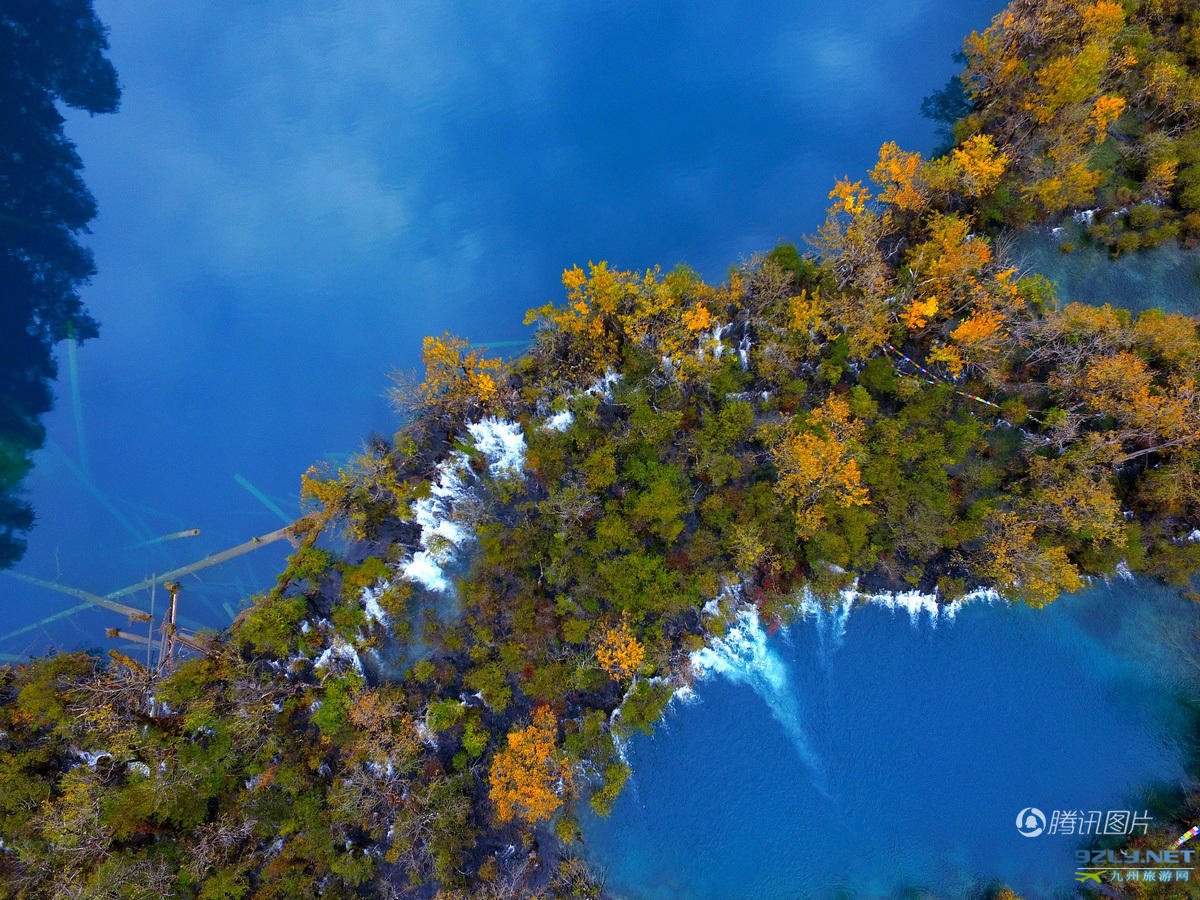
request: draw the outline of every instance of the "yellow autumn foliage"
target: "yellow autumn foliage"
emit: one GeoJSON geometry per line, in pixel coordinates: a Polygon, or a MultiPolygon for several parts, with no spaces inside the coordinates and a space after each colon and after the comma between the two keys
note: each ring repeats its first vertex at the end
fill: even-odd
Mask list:
{"type": "Polygon", "coordinates": [[[798,536],[808,538],[815,534],[826,520],[826,507],[841,508],[864,505],[869,502],[868,492],[862,481],[860,468],[854,456],[864,431],[862,423],[852,418],[846,400],[832,396],[813,411],[809,430],[790,433],[772,450],[778,473],[776,491],[794,510],[798,536]]]}
{"type": "Polygon", "coordinates": [[[1125,25],[1125,12],[1122,4],[1106,0],[1084,7],[1082,14],[1085,30],[1091,35],[1112,39],[1125,25]]]}
{"type": "Polygon", "coordinates": [[[999,182],[1011,159],[1011,154],[1006,151],[1000,151],[990,135],[982,134],[971,137],[953,150],[951,160],[959,175],[959,180],[963,190],[968,196],[979,197],[991,191],[999,182]]]}
{"type": "Polygon", "coordinates": [[[926,327],[929,321],[939,310],[939,300],[935,295],[922,299],[918,298],[913,300],[905,310],[903,316],[903,321],[907,327],[918,329],[926,327]]]}
{"type": "Polygon", "coordinates": [[[499,397],[498,375],[502,370],[501,360],[486,358],[461,338],[447,333],[440,337],[426,336],[422,345],[422,359],[425,370],[424,379],[418,387],[419,399],[425,407],[440,410],[451,415],[460,414],[475,406],[490,407],[499,397]]]}
{"type": "Polygon", "coordinates": [[[712,318],[707,308],[701,304],[696,304],[691,308],[683,312],[682,320],[685,328],[690,332],[700,332],[709,328],[712,323],[712,318]]]}
{"type": "Polygon", "coordinates": [[[506,738],[508,746],[495,755],[489,774],[490,797],[495,808],[497,819],[502,823],[518,818],[530,823],[550,818],[563,802],[559,790],[560,781],[569,778],[569,771],[557,745],[557,719],[548,706],[537,706],[533,712],[532,723],[526,727],[510,731],[506,738]]]}
{"type": "Polygon", "coordinates": [[[687,379],[714,359],[717,341],[701,334],[715,324],[720,313],[738,304],[746,286],[737,273],[722,287],[707,285],[696,273],[682,266],[664,274],[657,267],[641,272],[618,270],[603,261],[589,264],[586,274],[578,265],[563,271],[562,282],[567,291],[567,303],[561,307],[549,304],[527,311],[525,324],[542,323],[551,333],[566,339],[571,351],[560,374],[566,377],[596,377],[620,361],[620,348],[627,343],[650,348],[659,356],[668,359],[675,374],[687,379]]]}
{"type": "Polygon", "coordinates": [[[870,173],[872,181],[884,188],[878,199],[906,211],[920,211],[928,202],[928,193],[920,181],[922,163],[921,154],[902,150],[895,142],[890,141],[881,146],[877,163],[870,173]]]}
{"type": "Polygon", "coordinates": [[[1033,606],[1042,606],[1053,601],[1062,593],[1078,590],[1083,584],[1079,571],[1071,562],[1063,546],[1053,545],[1043,548],[1036,539],[1036,524],[1013,513],[1007,512],[995,516],[984,547],[982,573],[993,581],[1001,594],[1010,597],[1018,597],[1033,606]]]}
{"type": "Polygon", "coordinates": [[[798,295],[793,296],[788,299],[788,312],[787,327],[793,331],[806,333],[815,328],[820,324],[824,314],[824,309],[820,296],[819,290],[815,290],[810,294],[806,288],[798,295]]]}
{"type": "Polygon", "coordinates": [[[1089,126],[1092,130],[1094,141],[1101,142],[1106,139],[1109,127],[1122,115],[1126,107],[1126,101],[1119,96],[1101,95],[1095,102],[1089,116],[1089,126]]]}
{"type": "Polygon", "coordinates": [[[601,667],[615,680],[622,680],[635,674],[645,658],[645,649],[632,632],[627,620],[623,619],[616,625],[603,630],[596,651],[597,659],[601,667]]]}
{"type": "Polygon", "coordinates": [[[956,343],[969,346],[982,344],[990,338],[998,334],[1005,318],[1000,312],[992,310],[979,310],[974,312],[959,324],[951,333],[951,337],[956,343]]]}
{"type": "Polygon", "coordinates": [[[866,202],[870,199],[870,194],[860,181],[850,182],[848,178],[844,178],[837,181],[834,188],[829,193],[829,199],[837,200],[841,210],[852,215],[858,215],[864,211],[866,202]]]}
{"type": "Polygon", "coordinates": [[[960,350],[956,347],[948,345],[934,344],[927,356],[927,361],[932,364],[943,364],[953,377],[958,377],[963,371],[965,364],[960,350]]]}

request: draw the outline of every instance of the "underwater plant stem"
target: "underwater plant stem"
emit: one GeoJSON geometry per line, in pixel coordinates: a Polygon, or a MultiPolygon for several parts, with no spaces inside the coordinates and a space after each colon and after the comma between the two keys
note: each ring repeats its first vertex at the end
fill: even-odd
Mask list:
{"type": "Polygon", "coordinates": [[[80,468],[86,478],[91,481],[90,461],[84,427],[78,369],[77,352],[77,342],[75,338],[74,327],[71,324],[66,342],[73,417],[76,434],[76,439],[80,468]]]}
{"type": "Polygon", "coordinates": [[[280,518],[284,523],[289,523],[293,520],[273,501],[263,492],[255,486],[246,478],[238,473],[234,473],[234,480],[245,489],[253,496],[265,507],[280,518]]]}
{"type": "Polygon", "coordinates": [[[201,532],[199,528],[191,528],[164,535],[127,546],[125,549],[130,550],[142,548],[184,538],[199,536],[201,532]]]}

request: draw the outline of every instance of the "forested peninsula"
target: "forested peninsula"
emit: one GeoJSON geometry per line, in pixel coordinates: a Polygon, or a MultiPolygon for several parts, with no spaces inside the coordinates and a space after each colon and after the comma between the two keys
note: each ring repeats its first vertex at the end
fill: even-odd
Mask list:
{"type": "Polygon", "coordinates": [[[173,664],[65,653],[0,672],[0,895],[162,897],[601,897],[602,885],[575,854],[582,803],[604,815],[630,775],[620,748],[633,731],[651,729],[673,694],[695,679],[691,655],[749,613],[776,627],[806,605],[881,592],[922,592],[949,606],[984,591],[1037,606],[1119,569],[1189,589],[1200,567],[1200,331],[1195,317],[1073,302],[1005,256],[1009,230],[1080,213],[1092,239],[1120,252],[1200,236],[1200,12],[1187,2],[1017,1],[968,41],[952,148],[930,160],[888,142],[870,174],[833,183],[828,217],[806,254],[787,244],[732,268],[719,286],[685,268],[629,272],[602,262],[565,270],[563,301],[530,310],[534,346],[516,360],[491,359],[452,334],[425,339],[424,374],[396,385],[404,424],[391,440],[373,439],[352,467],[303,476],[310,512],[290,530],[296,547],[278,581],[222,635],[192,635],[173,664]]]}

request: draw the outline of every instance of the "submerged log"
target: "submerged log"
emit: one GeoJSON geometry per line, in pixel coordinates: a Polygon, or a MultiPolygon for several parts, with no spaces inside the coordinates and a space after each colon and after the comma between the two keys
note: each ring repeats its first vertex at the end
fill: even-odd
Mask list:
{"type": "Polygon", "coordinates": [[[311,516],[306,516],[272,532],[252,538],[248,541],[223,551],[213,554],[198,561],[160,575],[156,575],[137,583],[110,593],[106,596],[110,599],[126,596],[148,588],[155,584],[177,579],[204,569],[224,562],[283,539],[292,540],[297,532],[310,522],[311,516]]]}
{"type": "Polygon", "coordinates": [[[72,587],[15,572],[5,572],[8,576],[51,590],[81,599],[89,603],[127,616],[133,621],[149,621],[151,616],[147,613],[122,603],[116,602],[110,597],[102,597],[82,589],[72,587]]]}

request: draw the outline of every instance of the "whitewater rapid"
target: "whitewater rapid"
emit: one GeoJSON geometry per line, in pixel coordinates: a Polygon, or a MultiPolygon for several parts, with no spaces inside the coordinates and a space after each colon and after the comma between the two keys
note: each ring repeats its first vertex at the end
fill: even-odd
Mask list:
{"type": "MultiPolygon", "coordinates": [[[[437,593],[448,593],[452,588],[444,569],[475,536],[460,521],[460,509],[475,500],[474,477],[467,454],[456,450],[440,463],[430,484],[430,494],[412,504],[413,519],[421,528],[419,547],[401,568],[402,577],[437,593]]],[[[523,429],[519,423],[493,418],[486,418],[466,426],[474,447],[485,457],[491,477],[502,478],[519,476],[524,467],[526,447],[523,429]]]]}

